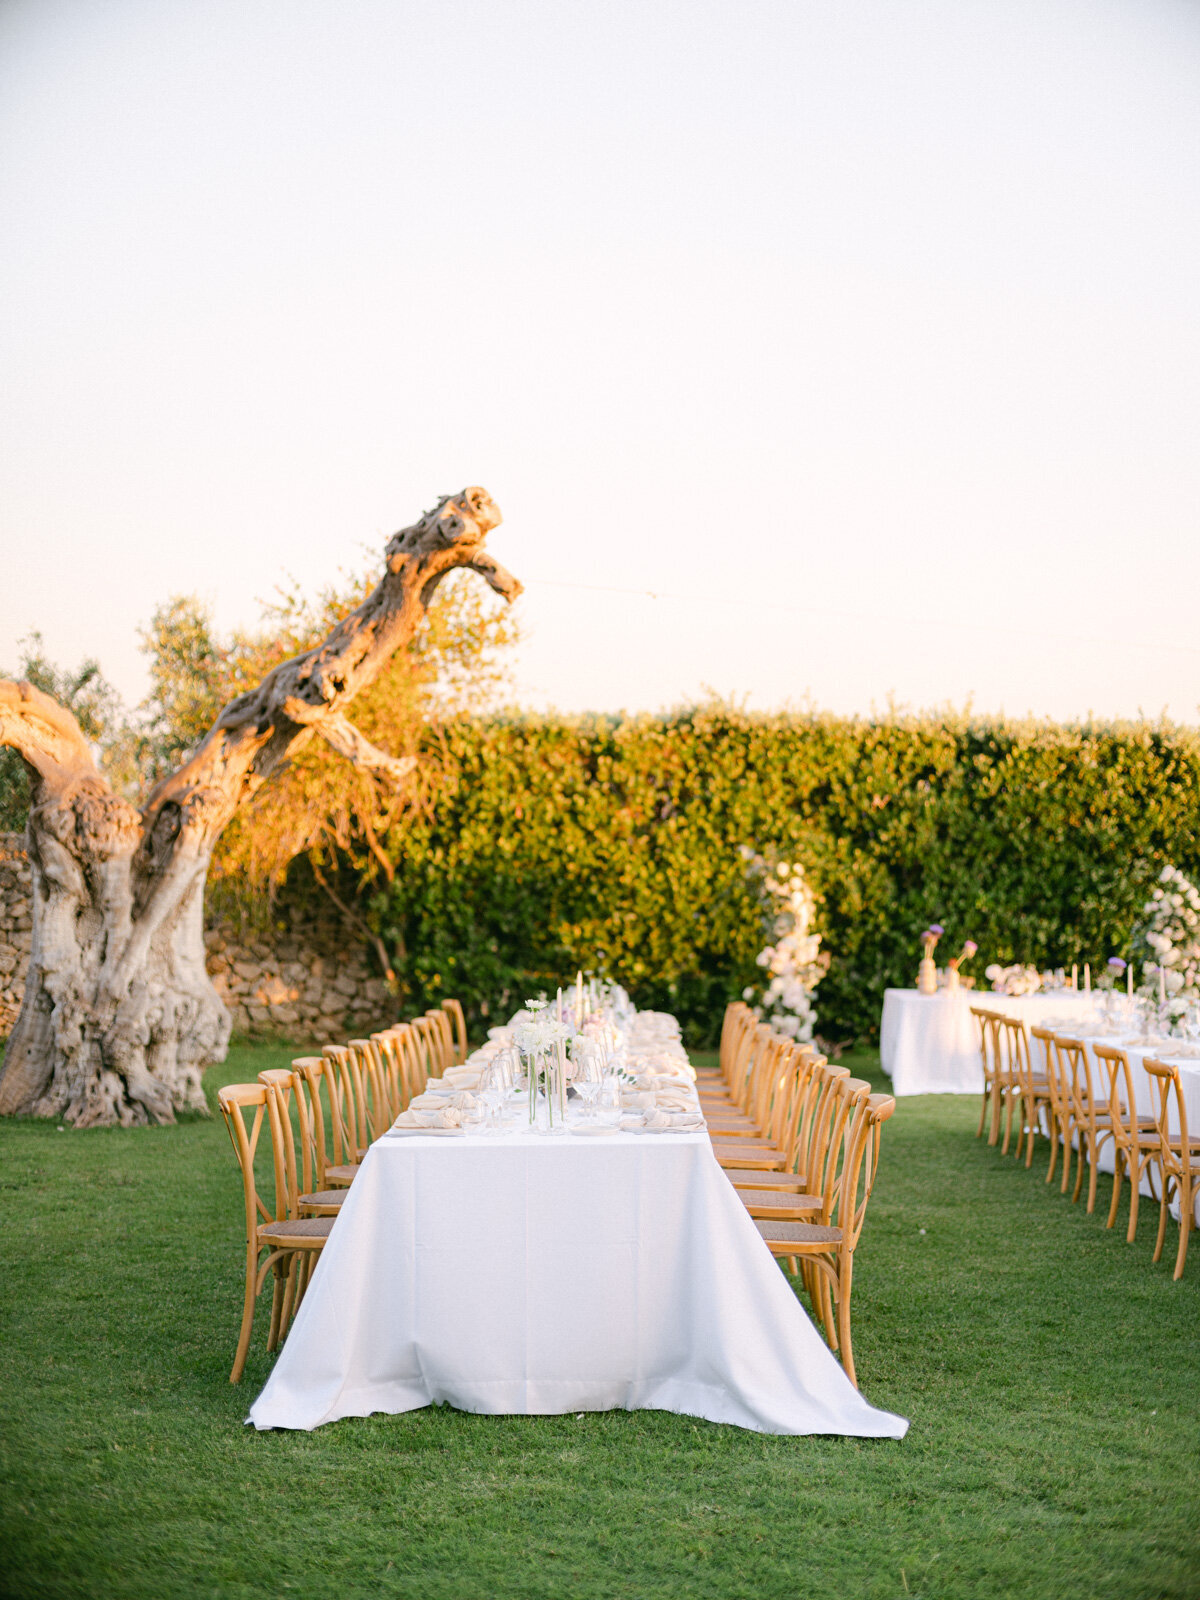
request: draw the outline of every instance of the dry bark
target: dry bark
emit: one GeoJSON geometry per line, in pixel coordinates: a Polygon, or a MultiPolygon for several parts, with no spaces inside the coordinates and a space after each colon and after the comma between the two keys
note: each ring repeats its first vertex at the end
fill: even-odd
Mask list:
{"type": "Polygon", "coordinates": [[[484,489],[470,488],[439,505],[387,543],[385,574],[372,594],[315,648],[278,666],[255,689],[227,703],[194,753],[150,794],[141,812],[110,790],[73,715],[30,684],[0,681],[0,743],[16,748],[31,771],[33,790],[26,840],[33,873],[33,940],[22,1009],[8,1044],[0,1084],[0,1112],[63,1118],[76,1126],[173,1122],[178,1109],[206,1110],[200,1077],[205,1066],[224,1058],[230,1017],[207,976],[203,938],[203,891],[214,845],[233,815],[303,744],[318,736],[353,763],[399,782],[414,764],[376,749],[346,718],[345,708],[414,634],[442,577],[459,566],[474,570],[508,601],[522,586],[483,550],[484,537],[502,518],[484,489]]]}

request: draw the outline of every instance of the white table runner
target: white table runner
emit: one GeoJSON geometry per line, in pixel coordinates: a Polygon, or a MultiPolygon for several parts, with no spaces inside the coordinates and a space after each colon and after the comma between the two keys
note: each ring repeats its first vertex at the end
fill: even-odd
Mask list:
{"type": "Polygon", "coordinates": [[[700,1133],[689,1135],[385,1137],[371,1146],[272,1374],[249,1414],[254,1426],[309,1429],[341,1417],[403,1411],[443,1401],[470,1412],[532,1414],[625,1408],[661,1409],[772,1433],[903,1437],[907,1421],[872,1408],[854,1388],[803,1310],[700,1133]]]}

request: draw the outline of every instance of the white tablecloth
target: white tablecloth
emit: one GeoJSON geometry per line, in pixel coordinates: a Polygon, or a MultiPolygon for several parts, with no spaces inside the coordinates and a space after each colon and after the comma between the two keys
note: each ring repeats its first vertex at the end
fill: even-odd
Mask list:
{"type": "Polygon", "coordinates": [[[623,1408],[661,1409],[771,1433],[903,1437],[907,1421],[874,1409],[854,1388],[810,1321],[700,1133],[692,1135],[385,1137],[372,1146],[350,1192],[271,1377],[249,1414],[256,1427],[311,1428],[337,1418],[412,1409],[443,1401],[470,1412],[536,1414],[623,1408]]]}
{"type": "Polygon", "coordinates": [[[981,1094],[983,1085],[978,1025],[969,1012],[972,1005],[1021,1017],[1030,1026],[1078,1026],[1091,1018],[1097,996],[1076,990],[1011,997],[985,990],[961,990],[925,996],[914,989],[887,989],[885,995],[881,1029],[881,1063],[884,1072],[890,1075],[895,1096],[931,1093],[981,1094]]]}

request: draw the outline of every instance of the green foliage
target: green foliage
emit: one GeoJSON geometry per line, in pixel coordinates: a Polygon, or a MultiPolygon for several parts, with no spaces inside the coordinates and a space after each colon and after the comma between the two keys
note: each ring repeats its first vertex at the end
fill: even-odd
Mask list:
{"type": "MultiPolygon", "coordinates": [[[[74,670],[59,667],[48,658],[41,633],[34,631],[21,641],[21,657],[16,673],[0,668],[0,677],[24,680],[52,696],[75,714],[86,737],[101,745],[120,731],[124,715],[118,694],[102,675],[98,662],[88,657],[74,670]]],[[[30,801],[29,774],[17,751],[3,746],[0,750],[0,832],[17,832],[24,828],[30,801]]]]}
{"type": "MultiPolygon", "coordinates": [[[[27,1600],[329,1600],[796,1600],[812,1596],[852,1600],[1193,1600],[1200,1590],[1195,1488],[1200,1262],[1194,1247],[1183,1280],[1172,1283],[1174,1222],[1163,1263],[1151,1265],[1156,1208],[1144,1207],[1135,1244],[1104,1228],[1109,1178],[1090,1217],[1017,1163],[973,1138],[975,1099],[927,1097],[902,1102],[883,1130],[882,1163],[855,1261],[853,1346],[868,1400],[912,1419],[905,1441],[766,1436],[650,1410],[530,1417],[469,1415],[446,1407],[344,1420],[311,1432],[256,1433],[243,1422],[274,1361],[265,1351],[270,1290],[262,1296],[244,1384],[228,1384],[241,1307],[244,1216],[236,1166],[221,1120],[64,1134],[34,1119],[0,1121],[0,1320],[0,1594],[27,1600]]],[[[207,1087],[288,1063],[288,1049],[236,1049],[207,1087]]],[[[874,1063],[859,1056],[851,1069],[874,1077],[874,1063]]]]}
{"type": "Polygon", "coordinates": [[[449,777],[428,811],[387,836],[396,881],[373,901],[372,923],[388,946],[410,1009],[458,994],[479,1022],[583,967],[616,975],[641,1002],[678,1013],[693,1043],[712,1039],[725,1002],[756,978],[761,914],[737,847],[771,845],[803,864],[818,895],[817,927],[833,960],[817,994],[818,1030],[825,1039],[870,1038],[877,1032],[884,987],[914,982],[919,932],[933,919],[944,925],[951,954],[969,936],[980,944],[971,969],[979,976],[990,961],[1064,965],[1128,953],[1129,930],[1163,861],[1200,866],[1200,735],[1165,724],[1067,726],[933,717],[856,720],[824,715],[752,715],[715,705],[667,717],[457,720],[443,730],[449,777]]]}

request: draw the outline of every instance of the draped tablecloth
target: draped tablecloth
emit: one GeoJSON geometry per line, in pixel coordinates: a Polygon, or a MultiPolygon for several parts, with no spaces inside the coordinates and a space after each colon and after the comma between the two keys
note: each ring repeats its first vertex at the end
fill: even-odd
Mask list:
{"type": "Polygon", "coordinates": [[[385,1136],[372,1145],[351,1188],[274,1370],[249,1415],[255,1426],[309,1429],[338,1418],[412,1409],[443,1401],[476,1414],[547,1414],[610,1409],[660,1409],[771,1433],[903,1437],[907,1421],[872,1408],[849,1381],[804,1311],[700,1132],[687,1135],[618,1134],[599,1137],[385,1136]]]}
{"type": "Polygon", "coordinates": [[[978,1025],[970,1013],[973,1005],[1019,1017],[1029,1026],[1079,1027],[1092,1017],[1097,995],[1072,990],[1012,997],[985,990],[941,991],[935,995],[923,995],[915,989],[886,989],[881,1027],[881,1062],[883,1071],[892,1077],[892,1091],[897,1097],[928,1093],[978,1094],[983,1088],[978,1025]]]}

